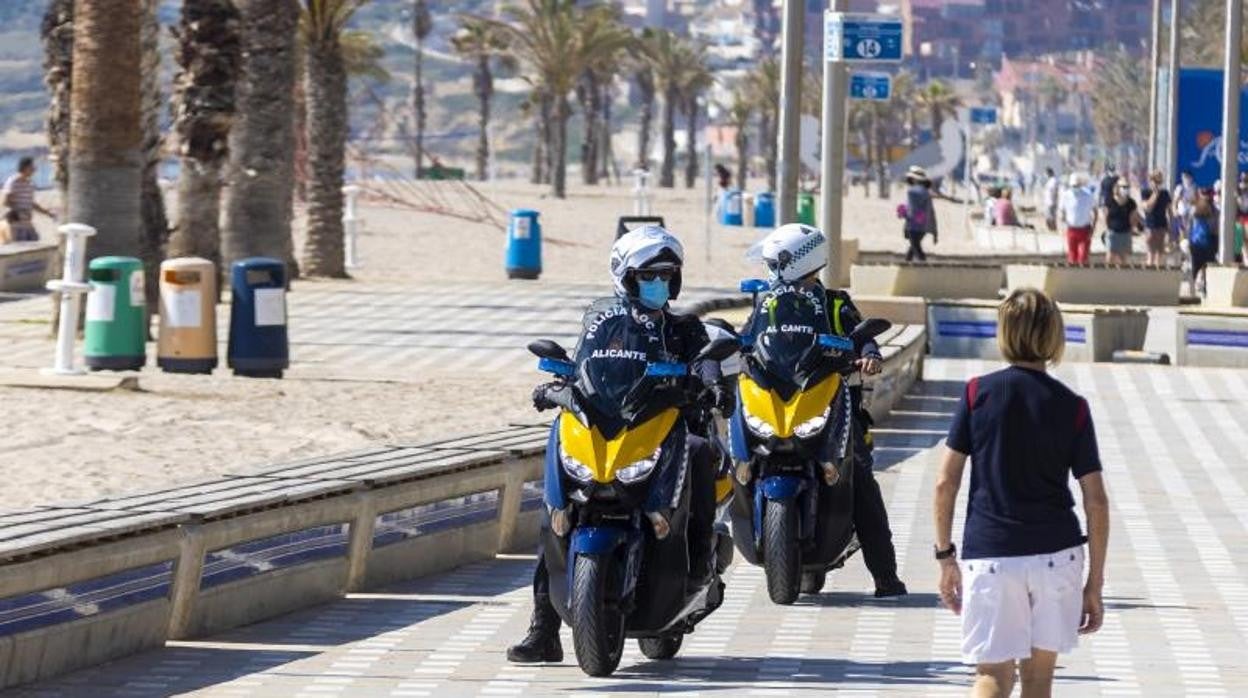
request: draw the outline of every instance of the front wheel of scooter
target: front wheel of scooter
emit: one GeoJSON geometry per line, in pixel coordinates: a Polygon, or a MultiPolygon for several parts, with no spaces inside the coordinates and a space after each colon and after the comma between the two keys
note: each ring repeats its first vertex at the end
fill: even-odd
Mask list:
{"type": "Polygon", "coordinates": [[[800,592],[801,582],[798,513],[796,502],[792,500],[768,500],[765,507],[763,546],[764,564],[769,596],[774,603],[788,605],[795,602],[800,592]]]}
{"type": "Polygon", "coordinates": [[[578,555],[575,560],[574,579],[570,605],[574,646],[578,664],[587,675],[598,677],[609,676],[620,664],[625,637],[623,617],[618,612],[609,608],[606,599],[610,558],[596,555],[578,555]]]}

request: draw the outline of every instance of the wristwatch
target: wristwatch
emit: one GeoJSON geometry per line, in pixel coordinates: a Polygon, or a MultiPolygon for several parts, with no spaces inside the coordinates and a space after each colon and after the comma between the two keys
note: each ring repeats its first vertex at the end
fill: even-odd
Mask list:
{"type": "Polygon", "coordinates": [[[943,560],[952,558],[956,556],[957,550],[956,544],[951,543],[948,549],[945,550],[935,549],[934,554],[936,560],[943,560]]]}

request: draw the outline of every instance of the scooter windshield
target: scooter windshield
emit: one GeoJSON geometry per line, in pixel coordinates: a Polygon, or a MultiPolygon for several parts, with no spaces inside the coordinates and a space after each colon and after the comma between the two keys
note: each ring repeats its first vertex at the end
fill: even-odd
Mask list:
{"type": "Polygon", "coordinates": [[[782,284],[759,296],[747,327],[747,334],[753,338],[753,357],[756,364],[763,369],[773,381],[795,389],[801,388],[823,363],[823,352],[818,343],[818,335],[831,333],[825,295],[818,287],[812,290],[782,284]]]}
{"type": "Polygon", "coordinates": [[[646,407],[657,381],[646,374],[648,363],[669,360],[664,350],[662,316],[658,314],[654,322],[636,314],[621,300],[613,298],[597,301],[590,306],[583,319],[583,330],[575,352],[576,375],[574,384],[579,397],[605,432],[613,432],[630,422],[646,407]]]}

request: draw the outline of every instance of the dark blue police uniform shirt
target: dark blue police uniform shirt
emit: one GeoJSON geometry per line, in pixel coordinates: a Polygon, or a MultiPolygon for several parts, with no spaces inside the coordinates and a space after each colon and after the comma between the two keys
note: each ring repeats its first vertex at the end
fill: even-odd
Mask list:
{"type": "Polygon", "coordinates": [[[963,559],[1049,554],[1087,542],[1076,515],[1068,478],[1077,478],[1102,470],[1092,421],[1086,401],[1048,373],[1014,366],[968,381],[948,435],[947,446],[971,457],[971,476],[962,550],[963,559]]]}

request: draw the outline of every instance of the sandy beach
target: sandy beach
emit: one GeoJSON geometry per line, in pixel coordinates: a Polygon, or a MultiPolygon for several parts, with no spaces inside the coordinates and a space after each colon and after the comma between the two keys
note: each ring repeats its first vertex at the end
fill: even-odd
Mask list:
{"type": "MultiPolygon", "coordinates": [[[[360,371],[350,360],[350,352],[304,370],[297,356],[287,380],[238,379],[221,367],[213,376],[167,375],[154,368],[154,349],[149,346],[149,365],[140,375],[140,391],[91,392],[0,387],[0,398],[9,409],[0,431],[0,461],[6,481],[0,511],[86,501],[112,495],[253,471],[266,464],[353,449],[376,442],[410,443],[535,419],[527,396],[540,377],[531,370],[447,371],[428,365],[415,372],[398,365],[383,373],[360,371]]],[[[633,211],[630,187],[572,187],[567,200],[550,199],[544,188],[513,181],[479,186],[482,193],[505,208],[526,207],[538,209],[546,238],[541,281],[507,281],[503,268],[504,232],[495,226],[369,204],[362,208],[367,228],[360,241],[361,267],[350,281],[303,281],[295,283],[291,303],[298,303],[301,289],[330,290],[408,289],[418,299],[447,283],[464,284],[518,297],[567,284],[606,285],[606,260],[618,216],[633,211]]],[[[702,189],[655,190],[652,207],[686,242],[688,285],[728,288],[760,271],[743,256],[764,231],[711,225],[709,259],[702,189]]],[[[52,361],[53,345],[44,328],[50,304],[44,298],[0,305],[1,368],[32,373],[52,361]]],[[[846,202],[846,236],[858,238],[864,250],[903,250],[894,201],[866,197],[856,188],[846,202]]],[[[961,208],[941,202],[937,210],[945,234],[935,252],[972,252],[974,245],[961,234],[961,208]]],[[[385,346],[367,349],[384,358],[385,346]]],[[[578,310],[559,311],[574,320],[578,310]]]]}

